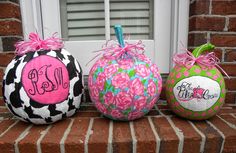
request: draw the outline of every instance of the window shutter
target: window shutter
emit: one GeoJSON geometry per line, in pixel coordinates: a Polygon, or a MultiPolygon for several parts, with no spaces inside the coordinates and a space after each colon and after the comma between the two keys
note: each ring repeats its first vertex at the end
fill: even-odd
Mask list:
{"type": "Polygon", "coordinates": [[[64,8],[64,11],[66,11],[66,20],[61,24],[64,25],[66,21],[67,23],[67,28],[63,32],[67,37],[70,40],[94,40],[105,39],[105,29],[104,8],[104,0],[67,0],[65,5],[66,5],[66,8],[64,8]]]}
{"type": "MultiPolygon", "coordinates": [[[[131,39],[153,39],[153,0],[110,0],[110,14],[111,24],[112,28],[115,24],[121,24],[124,29],[125,34],[129,34],[131,39]]],[[[114,38],[114,30],[111,29],[111,34],[114,38]]]]}
{"type": "MultiPolygon", "coordinates": [[[[65,0],[60,1],[61,5],[62,34],[63,38],[67,38],[69,40],[105,40],[105,27],[104,0],[65,0]]],[[[153,39],[153,0],[110,0],[110,15],[111,31],[111,35],[114,39],[114,31],[112,27],[116,24],[122,24],[125,33],[130,35],[131,39],[153,39]]]]}

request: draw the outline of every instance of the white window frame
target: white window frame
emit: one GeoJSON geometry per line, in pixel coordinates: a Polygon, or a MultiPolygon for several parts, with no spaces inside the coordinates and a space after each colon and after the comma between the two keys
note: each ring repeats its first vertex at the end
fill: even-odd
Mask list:
{"type": "MultiPolygon", "coordinates": [[[[145,40],[146,48],[154,48],[154,52],[148,52],[147,55],[153,59],[153,60],[158,66],[162,74],[163,73],[169,73],[170,68],[173,67],[172,56],[176,53],[180,52],[183,47],[181,44],[184,44],[184,47],[187,47],[188,33],[189,7],[189,0],[154,0],[154,40],[145,40]]],[[[61,37],[60,7],[59,0],[27,0],[23,1],[20,1],[21,10],[23,27],[24,37],[27,38],[29,33],[33,31],[37,31],[42,37],[46,37],[51,36],[53,32],[58,32],[58,36],[61,37]],[[50,13],[47,11],[50,10],[50,13]]],[[[91,47],[91,52],[95,48],[101,48],[101,45],[106,41],[103,40],[99,41],[82,41],[85,46],[91,47]]],[[[105,10],[105,14],[106,39],[110,39],[110,34],[109,11],[105,10]]],[[[88,58],[92,58],[95,55],[91,53],[82,54],[80,53],[81,58],[88,60],[88,58]]],[[[68,48],[72,47],[76,47],[76,41],[66,41],[64,46],[69,46],[68,48]]],[[[109,0],[104,0],[104,5],[109,8],[109,0]]],[[[85,74],[89,73],[87,69],[85,74]]]]}

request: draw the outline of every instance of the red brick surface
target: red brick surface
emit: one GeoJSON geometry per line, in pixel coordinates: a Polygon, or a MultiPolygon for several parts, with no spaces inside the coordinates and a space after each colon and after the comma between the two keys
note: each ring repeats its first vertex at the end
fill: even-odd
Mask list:
{"type": "Polygon", "coordinates": [[[207,34],[205,33],[190,33],[188,36],[188,45],[191,46],[197,46],[203,44],[207,42],[207,34]]]}
{"type": "Polygon", "coordinates": [[[1,63],[0,61],[0,66],[6,67],[14,57],[15,56],[14,53],[0,53],[0,59],[1,63]]]}
{"type": "Polygon", "coordinates": [[[20,19],[21,15],[20,16],[20,11],[19,6],[11,3],[0,3],[0,7],[1,9],[0,14],[0,18],[4,19],[5,18],[16,18],[20,19]]]}
{"type": "Polygon", "coordinates": [[[222,31],[224,29],[225,25],[225,18],[223,17],[210,17],[198,16],[194,16],[189,19],[189,31],[199,31],[197,30],[202,31],[222,31]],[[216,23],[218,24],[215,24],[216,23]]]}
{"type": "Polygon", "coordinates": [[[155,153],[157,148],[156,147],[156,140],[151,128],[151,127],[147,118],[143,118],[138,120],[137,120],[133,122],[135,131],[135,135],[137,140],[137,152],[140,152],[155,153]]]}
{"type": "Polygon", "coordinates": [[[236,50],[234,49],[227,49],[225,55],[225,61],[228,62],[235,62],[236,60],[236,50]]]}
{"type": "Polygon", "coordinates": [[[236,38],[236,35],[232,34],[211,34],[211,44],[212,42],[215,46],[220,47],[228,46],[229,47],[235,47],[236,45],[236,40],[235,42],[236,38]]]}
{"type": "Polygon", "coordinates": [[[89,138],[88,147],[88,151],[91,152],[96,153],[107,152],[108,141],[109,131],[109,122],[111,122],[107,119],[94,119],[94,122],[92,127],[91,134],[89,138]]]}
{"type": "Polygon", "coordinates": [[[177,128],[181,129],[183,133],[184,137],[184,144],[183,153],[190,153],[188,152],[194,153],[198,153],[200,152],[201,140],[202,139],[201,137],[192,126],[192,125],[184,120],[177,117],[173,117],[172,119],[177,128]]]}
{"type": "Polygon", "coordinates": [[[231,15],[236,14],[236,1],[232,0],[213,0],[212,3],[212,14],[223,15],[231,15]]]}
{"type": "Polygon", "coordinates": [[[128,122],[113,122],[113,137],[112,139],[113,143],[112,148],[113,146],[113,152],[118,153],[128,153],[132,152],[132,139],[130,129],[130,127],[128,122]]]}
{"type": "Polygon", "coordinates": [[[236,17],[230,17],[229,20],[228,30],[231,31],[236,31],[236,17]]]}
{"type": "Polygon", "coordinates": [[[13,35],[22,35],[22,26],[21,22],[14,20],[3,20],[1,21],[0,22],[0,35],[4,36],[13,35]]]}
{"type": "Polygon", "coordinates": [[[178,152],[178,147],[179,141],[177,136],[174,130],[171,126],[167,119],[164,117],[154,117],[153,120],[154,126],[155,124],[156,131],[157,131],[159,135],[162,140],[166,140],[161,142],[160,151],[161,152],[175,153],[178,152]]]}
{"type": "Polygon", "coordinates": [[[65,142],[65,151],[68,153],[80,152],[84,152],[84,144],[87,130],[88,130],[89,123],[90,119],[88,118],[81,118],[79,117],[74,120],[74,124],[72,125],[70,133],[69,133],[65,142]]]}
{"type": "Polygon", "coordinates": [[[41,142],[41,146],[42,152],[46,153],[59,152],[60,152],[60,142],[63,136],[65,131],[68,127],[69,124],[71,120],[69,118],[68,120],[64,120],[60,122],[53,124],[52,127],[47,133],[41,142]]]}
{"type": "Polygon", "coordinates": [[[225,102],[229,104],[235,104],[236,102],[236,93],[234,92],[226,92],[226,95],[225,102]]]}
{"type": "Polygon", "coordinates": [[[22,140],[18,143],[18,147],[20,152],[21,153],[37,152],[37,142],[40,137],[42,132],[44,132],[47,128],[47,126],[33,126],[29,131],[29,133],[25,136],[23,140],[22,140]]]}
{"type": "MultiPolygon", "coordinates": [[[[43,152],[61,152],[61,149],[68,153],[73,152],[85,152],[85,148],[87,148],[89,152],[107,152],[109,145],[114,153],[129,153],[134,151],[134,149],[138,152],[156,152],[157,149],[160,152],[178,152],[178,150],[182,150],[182,152],[200,152],[201,147],[203,146],[203,152],[220,152],[221,148],[225,152],[236,152],[235,144],[236,138],[236,105],[225,105],[222,109],[223,111],[208,121],[194,121],[190,122],[186,119],[180,118],[174,115],[168,116],[159,115],[149,116],[150,122],[147,116],[137,120],[133,121],[133,127],[130,122],[126,122],[112,121],[106,118],[100,117],[80,117],[78,114],[71,119],[67,119],[51,125],[33,126],[27,131],[25,130],[32,125],[27,123],[19,122],[14,126],[16,119],[7,119],[10,117],[4,117],[0,124],[0,143],[1,151],[8,152],[13,152],[17,149],[21,152],[36,152],[40,147],[43,152]],[[15,144],[15,140],[19,139],[19,136],[21,138],[17,145],[15,144]],[[178,133],[182,133],[183,137],[177,137],[178,133]],[[40,137],[42,136],[42,141],[37,145],[40,137]],[[133,129],[134,135],[132,136],[131,132],[133,129]],[[89,131],[89,124],[91,127],[91,131],[89,131]],[[180,145],[180,140],[184,142],[180,145]],[[93,124],[91,124],[91,120],[93,120],[93,124]],[[86,137],[88,142],[86,145],[86,137]],[[155,131],[158,137],[154,134],[155,131]],[[109,132],[110,127],[112,130],[109,132]],[[63,137],[65,141],[62,141],[63,137]],[[170,124],[171,121],[173,125],[170,124]]],[[[166,104],[157,105],[158,111],[164,112],[162,111],[170,110],[166,104]]],[[[92,105],[90,105],[88,110],[79,110],[82,112],[94,111],[92,105]]],[[[82,106],[86,106],[83,103],[82,106]]]]}
{"type": "Polygon", "coordinates": [[[211,153],[220,152],[223,140],[223,139],[217,131],[212,127],[204,121],[200,122],[196,121],[197,122],[193,122],[196,127],[203,133],[206,139],[204,148],[204,152],[211,153]]]}
{"type": "Polygon", "coordinates": [[[224,134],[225,138],[224,147],[223,151],[226,152],[235,152],[236,148],[236,129],[234,129],[225,123],[223,120],[219,119],[219,117],[215,117],[211,119],[210,120],[211,124],[212,123],[224,134]]]}
{"type": "Polygon", "coordinates": [[[190,6],[190,16],[193,15],[207,14],[209,13],[209,9],[210,1],[208,0],[195,0],[190,6]]]}

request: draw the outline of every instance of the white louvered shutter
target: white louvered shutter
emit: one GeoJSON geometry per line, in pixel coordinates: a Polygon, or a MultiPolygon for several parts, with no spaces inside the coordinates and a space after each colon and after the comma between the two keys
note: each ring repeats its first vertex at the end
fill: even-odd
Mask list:
{"type": "MultiPolygon", "coordinates": [[[[62,32],[62,36],[68,40],[75,40],[79,41],[84,40],[105,40],[105,21],[104,0],[66,0],[61,2],[61,12],[62,32]]],[[[120,24],[124,27],[124,32],[130,36],[130,39],[153,39],[153,0],[110,0],[110,19],[111,35],[114,39],[114,31],[112,27],[116,24],[120,24]]]]}

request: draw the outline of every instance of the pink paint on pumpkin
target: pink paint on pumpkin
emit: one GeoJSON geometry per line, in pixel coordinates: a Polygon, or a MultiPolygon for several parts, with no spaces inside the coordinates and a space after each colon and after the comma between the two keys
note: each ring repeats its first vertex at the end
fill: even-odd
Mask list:
{"type": "Polygon", "coordinates": [[[103,58],[99,59],[96,63],[97,64],[101,67],[103,67],[107,65],[109,60],[110,59],[103,58]]]}
{"type": "Polygon", "coordinates": [[[112,64],[108,66],[107,66],[104,71],[104,73],[107,78],[111,77],[114,73],[116,73],[118,69],[118,65],[116,64],[112,64]]]}
{"type": "Polygon", "coordinates": [[[213,78],[215,80],[219,79],[218,78],[218,75],[214,75],[213,78]]]}
{"type": "Polygon", "coordinates": [[[143,61],[149,64],[152,64],[151,60],[146,56],[143,54],[139,54],[137,55],[138,59],[141,59],[139,60],[143,61]]]}
{"type": "Polygon", "coordinates": [[[129,120],[133,120],[137,118],[141,118],[139,117],[143,116],[143,112],[139,111],[135,111],[137,112],[133,112],[129,113],[128,118],[129,120]]]}
{"type": "Polygon", "coordinates": [[[176,76],[177,80],[178,79],[183,75],[180,73],[178,73],[176,76]]]}
{"type": "Polygon", "coordinates": [[[149,80],[148,86],[147,90],[149,95],[152,96],[154,96],[156,93],[156,86],[153,80],[149,80]]]}
{"type": "Polygon", "coordinates": [[[149,110],[153,108],[156,103],[158,98],[156,97],[154,98],[153,98],[147,106],[147,107],[149,110]]]}
{"type": "Polygon", "coordinates": [[[141,64],[138,64],[135,69],[137,74],[138,75],[145,78],[146,76],[147,78],[150,74],[150,69],[148,69],[145,65],[141,64]]]}
{"type": "Polygon", "coordinates": [[[175,81],[173,78],[171,81],[172,86],[173,84],[174,86],[175,81]]]}
{"type": "Polygon", "coordinates": [[[129,87],[130,87],[129,92],[133,95],[143,95],[144,93],[144,87],[142,83],[139,78],[136,78],[130,82],[129,87]]]}
{"type": "Polygon", "coordinates": [[[90,85],[90,92],[91,96],[90,97],[96,101],[100,100],[99,99],[99,90],[97,86],[96,85],[92,85],[91,87],[90,85]]]}
{"type": "Polygon", "coordinates": [[[188,77],[189,76],[189,72],[187,71],[185,71],[184,74],[185,77],[188,77]]]}
{"type": "Polygon", "coordinates": [[[116,106],[120,109],[125,110],[129,108],[130,106],[131,108],[132,100],[132,99],[130,95],[125,92],[119,92],[115,97],[114,101],[115,101],[116,106]]]}
{"type": "Polygon", "coordinates": [[[219,106],[217,104],[214,108],[215,111],[216,109],[216,112],[219,108],[219,106]]]}
{"type": "Polygon", "coordinates": [[[198,74],[202,71],[201,70],[200,68],[196,68],[194,71],[198,74]]]}
{"type": "Polygon", "coordinates": [[[121,88],[122,89],[127,87],[128,85],[128,83],[130,79],[128,75],[129,74],[124,73],[121,73],[117,74],[117,75],[113,77],[112,81],[112,85],[116,88],[121,88]]]}
{"type": "Polygon", "coordinates": [[[212,73],[210,72],[206,72],[207,76],[212,76],[212,73]]]}
{"type": "Polygon", "coordinates": [[[113,93],[111,92],[107,92],[104,96],[104,103],[109,106],[111,104],[115,104],[114,97],[113,93]]]}
{"type": "Polygon", "coordinates": [[[132,68],[134,64],[134,63],[133,59],[122,59],[118,60],[118,61],[120,68],[127,70],[132,68]]]}
{"type": "Polygon", "coordinates": [[[104,89],[104,85],[106,80],[106,75],[103,73],[99,73],[96,81],[97,86],[99,90],[103,90],[104,89]]]}
{"type": "Polygon", "coordinates": [[[208,112],[210,114],[214,113],[213,112],[213,109],[209,109],[208,112]]]}
{"type": "Polygon", "coordinates": [[[92,66],[92,67],[90,71],[90,74],[93,74],[97,69],[99,65],[96,63],[92,66]]]}
{"type": "Polygon", "coordinates": [[[115,118],[120,119],[124,117],[124,116],[119,110],[113,109],[112,109],[110,113],[111,116],[115,118]]]}
{"type": "Polygon", "coordinates": [[[53,57],[45,55],[43,55],[35,58],[28,62],[23,69],[22,76],[22,83],[25,90],[25,91],[29,97],[38,102],[44,104],[54,104],[59,103],[67,99],[67,98],[69,94],[69,86],[70,84],[69,79],[69,75],[67,69],[63,63],[59,60],[53,57]]]}
{"type": "Polygon", "coordinates": [[[143,109],[145,108],[143,107],[145,107],[147,102],[147,98],[144,96],[139,97],[137,100],[134,101],[134,105],[137,111],[138,109],[139,111],[143,109]]]}
{"type": "Polygon", "coordinates": [[[156,64],[153,64],[150,68],[150,69],[156,79],[157,78],[159,77],[159,72],[158,68],[156,64]]]}
{"type": "Polygon", "coordinates": [[[108,114],[107,108],[99,101],[97,101],[96,103],[95,101],[96,108],[101,112],[105,114],[108,114]]]}

